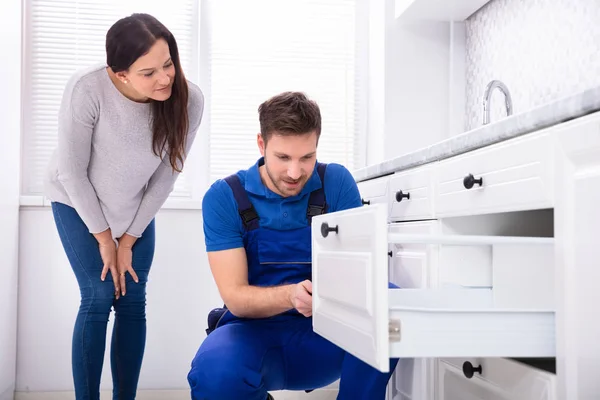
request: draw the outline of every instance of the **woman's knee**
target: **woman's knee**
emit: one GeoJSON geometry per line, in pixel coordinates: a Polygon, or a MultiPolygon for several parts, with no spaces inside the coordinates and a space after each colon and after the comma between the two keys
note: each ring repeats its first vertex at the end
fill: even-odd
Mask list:
{"type": "Polygon", "coordinates": [[[93,282],[89,285],[80,288],[81,300],[80,309],[80,313],[85,313],[89,315],[91,320],[107,320],[114,302],[115,297],[114,290],[114,286],[112,282],[102,281],[98,278],[98,282],[93,282]]]}
{"type": "Polygon", "coordinates": [[[126,291],[125,295],[121,295],[114,303],[114,307],[117,318],[124,317],[138,319],[144,319],[146,315],[145,313],[146,309],[146,284],[141,281],[137,284],[131,280],[126,283],[126,291]]]}

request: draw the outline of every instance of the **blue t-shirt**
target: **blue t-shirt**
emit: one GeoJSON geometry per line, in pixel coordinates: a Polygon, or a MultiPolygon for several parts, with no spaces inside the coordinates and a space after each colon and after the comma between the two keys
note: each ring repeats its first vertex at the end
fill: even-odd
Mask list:
{"type": "MultiPolygon", "coordinates": [[[[290,197],[283,197],[269,190],[261,181],[259,170],[259,166],[262,162],[262,158],[248,170],[236,172],[247,193],[249,198],[260,218],[260,226],[276,230],[291,230],[307,226],[306,212],[310,193],[322,187],[322,183],[316,168],[302,190],[298,195],[290,197]]],[[[217,251],[243,247],[243,241],[244,229],[232,191],[223,178],[213,183],[203,198],[202,209],[206,251],[217,251]]],[[[362,205],[361,199],[357,185],[350,172],[340,164],[331,163],[327,165],[325,176],[325,195],[329,213],[358,207],[362,205]]]]}

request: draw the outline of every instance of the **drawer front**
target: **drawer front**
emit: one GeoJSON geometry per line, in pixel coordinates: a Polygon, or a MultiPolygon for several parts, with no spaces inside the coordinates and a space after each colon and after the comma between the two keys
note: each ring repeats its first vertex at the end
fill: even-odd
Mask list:
{"type": "Polygon", "coordinates": [[[465,398],[485,399],[530,400],[556,400],[556,375],[507,359],[499,358],[477,358],[473,359],[459,358],[445,358],[439,360],[440,383],[439,388],[443,396],[439,400],[454,400],[457,393],[457,386],[462,388],[461,400],[465,398]],[[446,373],[452,373],[452,377],[445,376],[446,373]]]}
{"type": "Polygon", "coordinates": [[[385,204],[388,200],[389,176],[384,176],[386,177],[382,177],[360,182],[357,183],[358,188],[364,205],[381,204],[385,204]]]}
{"type": "Polygon", "coordinates": [[[391,176],[390,180],[389,203],[391,205],[390,216],[390,221],[403,221],[429,219],[433,219],[431,166],[425,166],[404,172],[400,172],[391,176]]]}
{"type": "Polygon", "coordinates": [[[495,306],[492,289],[389,289],[390,324],[399,326],[398,339],[390,342],[390,356],[395,357],[421,358],[456,357],[555,357],[556,352],[555,333],[555,319],[553,311],[516,308],[502,308],[495,306]]]}
{"type": "Polygon", "coordinates": [[[372,366],[382,371],[389,371],[388,298],[387,292],[388,282],[388,270],[387,211],[385,205],[379,204],[312,217],[312,234],[313,329],[317,333],[372,366]]]}
{"type": "Polygon", "coordinates": [[[467,215],[535,209],[553,207],[553,149],[552,144],[553,136],[545,134],[529,137],[523,137],[441,161],[435,167],[435,217],[467,215]]]}

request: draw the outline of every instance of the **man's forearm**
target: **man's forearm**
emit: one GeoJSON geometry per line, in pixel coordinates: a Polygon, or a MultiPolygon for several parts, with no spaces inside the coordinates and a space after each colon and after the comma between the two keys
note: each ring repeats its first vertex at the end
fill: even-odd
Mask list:
{"type": "Polygon", "coordinates": [[[248,285],[237,287],[231,295],[227,306],[232,313],[238,317],[245,318],[267,318],[284,312],[294,308],[291,300],[295,284],[289,285],[270,287],[260,287],[248,285]]]}

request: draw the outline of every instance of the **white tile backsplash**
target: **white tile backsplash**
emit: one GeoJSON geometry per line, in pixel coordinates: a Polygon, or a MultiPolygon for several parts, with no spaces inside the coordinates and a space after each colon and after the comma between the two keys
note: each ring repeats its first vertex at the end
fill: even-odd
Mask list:
{"type": "MultiPolygon", "coordinates": [[[[483,93],[488,82],[497,78],[507,85],[512,96],[514,113],[520,113],[548,102],[600,84],[600,0],[493,0],[469,18],[466,24],[466,100],[465,131],[481,126],[483,117],[483,93]]],[[[504,97],[496,90],[492,98],[491,122],[505,116],[504,97]]]]}

